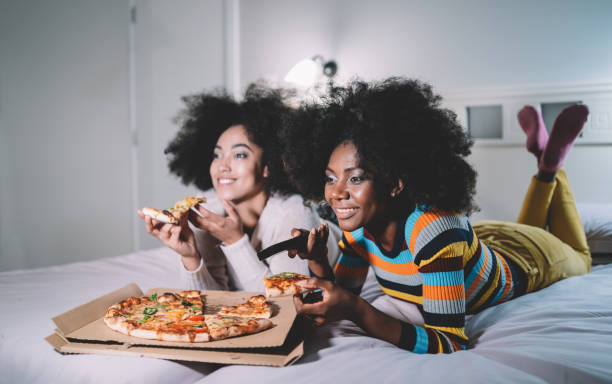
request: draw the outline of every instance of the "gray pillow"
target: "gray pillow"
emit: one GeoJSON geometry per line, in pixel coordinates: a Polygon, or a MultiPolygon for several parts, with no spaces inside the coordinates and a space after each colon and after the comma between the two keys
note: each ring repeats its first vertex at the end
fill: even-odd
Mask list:
{"type": "Polygon", "coordinates": [[[612,203],[608,204],[604,203],[578,203],[577,206],[587,238],[591,253],[603,253],[612,254],[612,203]]]}

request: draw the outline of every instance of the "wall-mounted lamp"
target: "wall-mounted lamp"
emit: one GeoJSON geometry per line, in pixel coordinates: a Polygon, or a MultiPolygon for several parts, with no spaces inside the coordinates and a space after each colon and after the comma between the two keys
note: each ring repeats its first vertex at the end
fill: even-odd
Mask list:
{"type": "Polygon", "coordinates": [[[302,87],[310,87],[314,85],[324,76],[331,80],[337,74],[337,66],[336,62],[332,60],[326,61],[324,59],[321,55],[317,55],[309,59],[304,59],[298,62],[287,74],[284,79],[287,82],[295,84],[302,87]]]}

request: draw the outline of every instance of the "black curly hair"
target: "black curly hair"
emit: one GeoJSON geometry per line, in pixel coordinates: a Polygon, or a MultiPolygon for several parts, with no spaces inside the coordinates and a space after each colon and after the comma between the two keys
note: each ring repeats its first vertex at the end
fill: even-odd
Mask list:
{"type": "Polygon", "coordinates": [[[170,171],[178,176],[185,185],[193,184],[202,190],[212,188],[212,182],[209,171],[210,165],[213,159],[213,151],[219,137],[230,126],[241,124],[245,127],[250,140],[263,149],[263,165],[268,167],[269,175],[265,180],[266,191],[284,194],[295,193],[295,189],[289,182],[281,161],[278,133],[287,116],[292,110],[284,103],[291,95],[288,91],[268,86],[262,83],[253,83],[247,88],[243,101],[236,101],[223,90],[199,93],[181,98],[186,106],[174,120],[181,127],[164,152],[169,155],[168,164],[170,171]]]}
{"type": "Polygon", "coordinates": [[[417,206],[446,211],[469,214],[478,209],[473,202],[476,180],[476,172],[465,158],[469,155],[472,142],[458,123],[455,114],[451,111],[440,107],[441,97],[433,93],[431,86],[417,80],[394,77],[382,81],[368,83],[357,79],[352,81],[346,86],[332,86],[321,102],[302,105],[285,126],[281,135],[284,149],[283,159],[291,181],[305,198],[317,201],[321,199],[324,191],[324,175],[330,155],[337,146],[343,143],[351,143],[356,147],[361,167],[373,176],[377,189],[388,194],[400,178],[404,185],[403,191],[395,199],[394,212],[400,216],[408,215],[417,206]]]}

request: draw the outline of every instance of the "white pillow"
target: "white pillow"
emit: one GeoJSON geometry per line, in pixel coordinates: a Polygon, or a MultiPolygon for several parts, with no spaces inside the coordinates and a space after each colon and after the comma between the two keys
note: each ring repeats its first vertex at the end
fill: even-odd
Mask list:
{"type": "Polygon", "coordinates": [[[598,203],[578,203],[577,207],[587,238],[591,253],[612,253],[612,204],[598,203]]]}

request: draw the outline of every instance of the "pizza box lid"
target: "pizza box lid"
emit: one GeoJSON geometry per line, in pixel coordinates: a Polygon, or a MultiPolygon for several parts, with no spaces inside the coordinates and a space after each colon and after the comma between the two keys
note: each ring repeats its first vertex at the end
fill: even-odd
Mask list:
{"type": "MultiPolygon", "coordinates": [[[[145,295],[136,284],[131,283],[115,291],[66,312],[52,319],[57,328],[56,333],[70,343],[84,343],[105,345],[107,349],[158,347],[186,350],[191,349],[198,350],[256,348],[267,348],[283,346],[296,317],[296,312],[292,297],[288,296],[268,299],[272,309],[272,317],[273,327],[259,333],[216,341],[200,343],[174,342],[143,339],[125,335],[108,328],[102,319],[110,306],[131,296],[139,297],[145,295]]],[[[261,293],[245,292],[215,291],[201,291],[205,302],[205,313],[213,313],[222,305],[234,305],[245,301],[249,297],[261,293]]],[[[178,289],[155,288],[146,292],[146,295],[159,294],[166,292],[181,291],[178,289]]]]}

